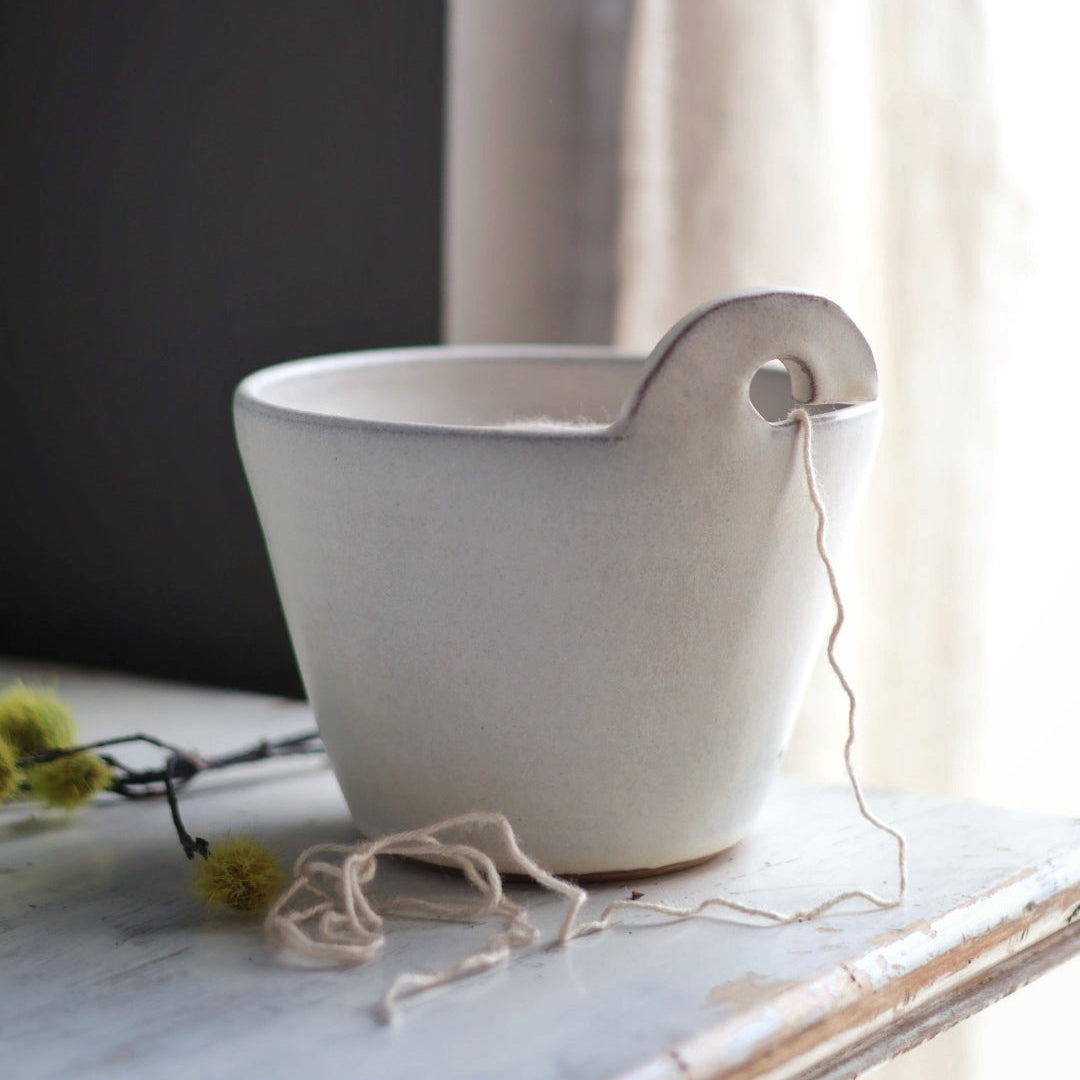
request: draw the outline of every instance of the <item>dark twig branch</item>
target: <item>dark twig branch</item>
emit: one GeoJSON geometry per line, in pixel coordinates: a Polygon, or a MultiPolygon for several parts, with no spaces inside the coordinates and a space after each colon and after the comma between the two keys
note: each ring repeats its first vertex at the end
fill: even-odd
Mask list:
{"type": "Polygon", "coordinates": [[[190,859],[198,855],[208,857],[209,843],[202,837],[192,837],[183,824],[179,809],[178,792],[199,773],[272,758],[322,753],[324,749],[317,731],[313,730],[276,740],[264,740],[244,750],[211,757],[204,757],[144,733],[108,738],[70,747],[42,751],[21,759],[17,764],[23,768],[86,752],[95,752],[111,747],[135,743],[145,743],[166,751],[168,755],[162,768],[133,770],[111,754],[98,754],[113,771],[109,790],[127,798],[141,798],[164,794],[168,803],[174,827],[185,855],[190,859]]]}

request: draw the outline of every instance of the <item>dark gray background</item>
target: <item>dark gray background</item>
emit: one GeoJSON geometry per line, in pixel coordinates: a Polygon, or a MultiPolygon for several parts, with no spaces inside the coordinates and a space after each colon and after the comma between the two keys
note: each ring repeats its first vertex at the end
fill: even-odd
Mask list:
{"type": "Polygon", "coordinates": [[[97,0],[0,4],[0,75],[4,113],[0,266],[0,652],[295,694],[301,690],[232,434],[231,393],[241,375],[275,361],[329,351],[438,340],[444,13],[442,3],[337,2],[97,0]]]}

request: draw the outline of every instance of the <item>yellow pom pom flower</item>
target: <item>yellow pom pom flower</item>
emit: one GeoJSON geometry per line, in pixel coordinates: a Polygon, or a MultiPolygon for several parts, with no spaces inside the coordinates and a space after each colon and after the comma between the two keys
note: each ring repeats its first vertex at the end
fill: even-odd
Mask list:
{"type": "Polygon", "coordinates": [[[64,756],[49,762],[32,766],[26,770],[31,792],[45,804],[71,810],[85,803],[96,793],[110,785],[111,771],[107,763],[98,756],[87,751],[64,756]]]}
{"type": "Polygon", "coordinates": [[[252,838],[242,835],[228,834],[210,844],[208,857],[199,865],[195,882],[195,893],[212,907],[225,907],[248,913],[261,913],[267,909],[281,889],[285,875],[279,862],[267,849],[252,838]]]}
{"type": "Polygon", "coordinates": [[[0,803],[5,801],[19,790],[20,774],[16,764],[16,756],[7,740],[0,737],[0,803]]]}
{"type": "Polygon", "coordinates": [[[67,707],[50,691],[31,688],[18,681],[0,695],[0,737],[10,746],[17,760],[42,751],[73,745],[76,741],[76,728],[67,707]]]}

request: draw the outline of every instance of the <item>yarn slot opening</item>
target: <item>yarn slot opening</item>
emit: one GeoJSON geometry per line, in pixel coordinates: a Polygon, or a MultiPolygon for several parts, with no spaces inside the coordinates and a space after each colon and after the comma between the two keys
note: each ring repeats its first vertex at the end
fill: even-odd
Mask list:
{"type": "Polygon", "coordinates": [[[772,359],[760,366],[751,379],[749,391],[750,404],[761,418],[771,424],[784,423],[794,409],[801,407],[801,403],[794,397],[790,374],[785,364],[780,359],[772,359]]]}
{"type": "Polygon", "coordinates": [[[761,418],[774,426],[789,422],[793,411],[803,409],[812,417],[829,414],[854,407],[848,403],[802,403],[793,394],[791,375],[788,364],[797,363],[774,358],[761,365],[752,377],[749,392],[750,404],[761,418]]]}

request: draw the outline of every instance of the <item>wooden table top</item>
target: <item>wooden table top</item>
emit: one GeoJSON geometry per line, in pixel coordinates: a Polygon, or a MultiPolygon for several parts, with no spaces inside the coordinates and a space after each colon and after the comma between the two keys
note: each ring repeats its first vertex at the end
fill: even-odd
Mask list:
{"type": "MultiPolygon", "coordinates": [[[[510,885],[512,898],[528,905],[544,937],[505,966],[405,1002],[394,1024],[380,1024],[373,1008],[396,973],[447,964],[479,946],[496,927],[394,920],[383,959],[364,968],[325,969],[274,951],[255,922],[204,911],[190,889],[191,870],[176,841],[163,799],[134,803],[106,795],[71,816],[19,802],[0,807],[0,1014],[5,1074],[14,1078],[221,1077],[614,1077],[847,1077],[917,1043],[1074,954],[1080,946],[1080,820],[1027,814],[902,792],[870,792],[873,808],[908,834],[911,885],[903,908],[880,912],[857,900],[810,922],[775,927],[711,914],[682,922],[630,911],[607,933],[550,948],[563,911],[560,899],[526,885],[510,885]]],[[[895,885],[895,846],[859,817],[849,789],[787,781],[779,785],[754,836],[705,865],[665,877],[592,887],[587,914],[636,889],[650,900],[686,906],[719,891],[753,904],[792,910],[854,885],[888,893],[895,885]]],[[[50,682],[72,707],[86,739],[143,731],[210,754],[311,726],[307,705],[259,696],[7,660],[0,664],[0,686],[17,677],[50,682]]],[[[320,759],[264,763],[197,778],[181,798],[188,829],[211,838],[228,829],[251,832],[290,859],[312,842],[356,839],[333,775],[320,759]]],[[[425,867],[397,862],[379,871],[385,888],[448,897],[465,888],[459,878],[425,867]]]]}

